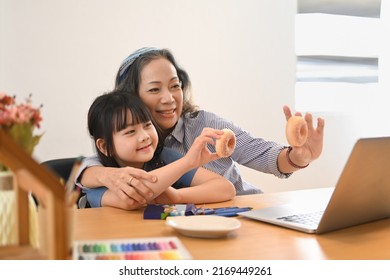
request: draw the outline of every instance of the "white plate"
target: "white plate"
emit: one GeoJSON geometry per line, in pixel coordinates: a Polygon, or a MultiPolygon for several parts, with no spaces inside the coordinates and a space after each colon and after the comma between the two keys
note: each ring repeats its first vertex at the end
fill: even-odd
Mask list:
{"type": "Polygon", "coordinates": [[[237,229],[240,228],[241,224],[236,218],[227,217],[210,215],[197,215],[193,216],[185,216],[167,217],[166,224],[176,230],[180,233],[184,235],[192,237],[211,238],[218,238],[227,236],[228,234],[237,229]]]}

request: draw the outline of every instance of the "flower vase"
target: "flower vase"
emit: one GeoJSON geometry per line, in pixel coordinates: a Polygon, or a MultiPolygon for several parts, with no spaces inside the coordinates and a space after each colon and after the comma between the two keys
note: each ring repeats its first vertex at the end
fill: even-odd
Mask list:
{"type": "MultiPolygon", "coordinates": [[[[16,211],[14,183],[13,173],[10,171],[0,171],[0,246],[12,245],[16,244],[16,211]]],[[[35,202],[29,194],[29,215],[30,237],[30,242],[32,246],[36,247],[38,246],[37,225],[37,208],[35,202]]]]}

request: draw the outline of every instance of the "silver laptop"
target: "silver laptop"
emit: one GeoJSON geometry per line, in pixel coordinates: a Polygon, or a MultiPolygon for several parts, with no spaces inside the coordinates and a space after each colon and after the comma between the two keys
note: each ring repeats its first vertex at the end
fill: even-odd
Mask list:
{"type": "Polygon", "coordinates": [[[324,233],[348,227],[383,219],[390,217],[390,137],[383,137],[379,138],[363,138],[358,140],[354,146],[330,198],[327,204],[318,206],[315,202],[310,205],[285,205],[254,210],[239,213],[239,215],[249,218],[309,233],[324,233]]]}

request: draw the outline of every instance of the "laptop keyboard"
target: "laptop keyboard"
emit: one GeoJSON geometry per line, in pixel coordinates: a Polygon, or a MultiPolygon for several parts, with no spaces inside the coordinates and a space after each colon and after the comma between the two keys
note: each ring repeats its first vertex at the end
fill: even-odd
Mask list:
{"type": "Polygon", "coordinates": [[[319,211],[315,212],[307,213],[293,215],[281,217],[277,218],[280,220],[297,223],[309,225],[318,225],[319,222],[324,212],[325,211],[319,211]]]}

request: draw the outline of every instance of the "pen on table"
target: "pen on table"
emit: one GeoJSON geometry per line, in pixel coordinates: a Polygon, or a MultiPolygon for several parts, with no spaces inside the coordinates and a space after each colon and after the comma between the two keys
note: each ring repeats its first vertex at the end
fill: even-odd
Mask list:
{"type": "Polygon", "coordinates": [[[207,215],[230,216],[229,217],[238,215],[236,213],[248,211],[252,210],[252,207],[241,207],[243,208],[235,207],[226,207],[228,208],[209,209],[205,209],[204,214],[207,215]]]}
{"type": "Polygon", "coordinates": [[[235,206],[229,206],[231,207],[226,207],[212,208],[211,209],[215,210],[219,210],[234,209],[238,209],[241,207],[235,206]]]}
{"type": "Polygon", "coordinates": [[[223,211],[230,210],[239,209],[239,207],[234,206],[232,207],[228,207],[212,208],[203,208],[202,210],[204,214],[210,214],[223,211]]]}

